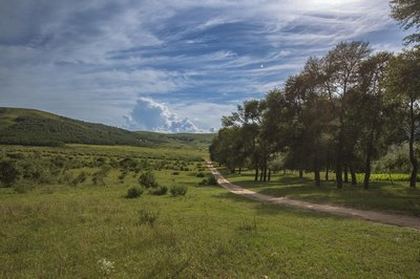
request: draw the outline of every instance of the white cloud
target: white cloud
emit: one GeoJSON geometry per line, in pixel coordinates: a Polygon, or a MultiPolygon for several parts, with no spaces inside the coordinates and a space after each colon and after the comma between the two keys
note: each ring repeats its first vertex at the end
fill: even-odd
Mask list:
{"type": "Polygon", "coordinates": [[[171,112],[167,105],[154,101],[153,99],[140,97],[130,114],[125,117],[126,121],[125,127],[131,130],[146,130],[166,132],[176,133],[183,132],[191,132],[195,133],[201,131],[194,123],[187,118],[180,119],[177,114],[171,112]]]}

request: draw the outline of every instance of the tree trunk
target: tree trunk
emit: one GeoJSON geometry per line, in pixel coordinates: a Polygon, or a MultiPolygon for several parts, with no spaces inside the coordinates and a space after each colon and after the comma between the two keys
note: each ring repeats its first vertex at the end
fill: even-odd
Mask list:
{"type": "Polygon", "coordinates": [[[353,167],[351,166],[348,168],[350,169],[351,179],[351,183],[353,186],[357,185],[357,177],[353,167]]]}
{"type": "Polygon", "coordinates": [[[342,158],[343,148],[343,132],[342,132],[344,124],[343,123],[343,108],[341,105],[340,120],[339,118],[340,124],[340,129],[339,133],[337,149],[336,154],[336,185],[339,190],[343,187],[343,180],[342,176],[343,168],[342,158]]]}
{"type": "Polygon", "coordinates": [[[303,178],[303,170],[299,169],[299,178],[303,178]]]}
{"type": "Polygon", "coordinates": [[[336,185],[338,189],[341,189],[343,185],[342,176],[342,167],[341,163],[337,163],[336,168],[336,185]]]}
{"type": "Polygon", "coordinates": [[[259,173],[259,168],[257,165],[255,168],[255,176],[254,181],[258,181],[259,173]]]}
{"type": "Polygon", "coordinates": [[[372,145],[373,134],[371,133],[369,141],[366,152],[365,170],[364,181],[364,188],[365,190],[369,189],[370,178],[371,174],[371,163],[372,145]]]}
{"type": "Polygon", "coordinates": [[[268,182],[272,181],[271,180],[271,169],[269,169],[268,172],[268,182]]]}
{"type": "Polygon", "coordinates": [[[349,182],[348,175],[348,167],[346,164],[344,167],[344,183],[348,183],[349,182]]]}
{"type": "Polygon", "coordinates": [[[329,168],[327,164],[325,175],[325,181],[329,181],[329,168]]]}
{"type": "Polygon", "coordinates": [[[263,166],[260,170],[260,181],[262,182],[263,181],[264,173],[264,168],[263,166]]]}
{"type": "Polygon", "coordinates": [[[410,180],[410,187],[412,188],[416,188],[417,173],[418,169],[418,165],[414,148],[415,134],[415,120],[414,105],[415,99],[411,97],[410,104],[410,128],[409,149],[409,155],[412,168],[410,180]]]}
{"type": "Polygon", "coordinates": [[[241,174],[241,167],[239,167],[238,173],[241,174]]]}
{"type": "Polygon", "coordinates": [[[263,181],[266,182],[267,180],[267,168],[268,167],[264,166],[264,172],[263,181]]]}

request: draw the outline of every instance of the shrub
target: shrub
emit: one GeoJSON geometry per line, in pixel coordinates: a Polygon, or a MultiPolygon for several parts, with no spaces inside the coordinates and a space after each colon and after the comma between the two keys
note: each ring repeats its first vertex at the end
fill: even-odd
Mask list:
{"type": "Polygon", "coordinates": [[[141,225],[146,224],[151,226],[152,228],[154,225],[154,224],[158,218],[159,214],[159,212],[150,210],[151,209],[141,209],[139,212],[139,224],[141,225]]]}
{"type": "Polygon", "coordinates": [[[175,197],[176,196],[185,196],[185,195],[187,192],[187,188],[188,187],[184,186],[175,185],[171,187],[170,190],[171,195],[175,197]]]}
{"type": "Polygon", "coordinates": [[[2,161],[4,162],[0,162],[0,183],[7,187],[11,186],[15,183],[18,178],[19,173],[15,167],[11,162],[7,161],[2,161]]]}
{"type": "Polygon", "coordinates": [[[148,171],[141,174],[138,180],[140,184],[146,188],[154,188],[158,186],[154,174],[150,171],[148,171]]]}
{"type": "Polygon", "coordinates": [[[207,182],[208,185],[218,185],[216,178],[212,175],[208,177],[207,182]]]}
{"type": "Polygon", "coordinates": [[[205,173],[201,172],[198,172],[196,175],[196,177],[205,177],[205,173]]]}
{"type": "Polygon", "coordinates": [[[201,180],[198,184],[199,186],[203,186],[208,185],[208,183],[207,179],[205,179],[201,180]]]}
{"type": "Polygon", "coordinates": [[[133,199],[131,198],[136,198],[140,197],[143,193],[143,191],[140,187],[136,186],[134,186],[130,187],[127,191],[127,193],[126,198],[133,199]]]}
{"type": "Polygon", "coordinates": [[[152,195],[165,195],[167,193],[168,189],[166,186],[159,186],[156,188],[154,188],[149,191],[152,195]]]}
{"type": "Polygon", "coordinates": [[[172,175],[179,175],[179,172],[178,171],[174,171],[173,173],[172,171],[172,175]]]}

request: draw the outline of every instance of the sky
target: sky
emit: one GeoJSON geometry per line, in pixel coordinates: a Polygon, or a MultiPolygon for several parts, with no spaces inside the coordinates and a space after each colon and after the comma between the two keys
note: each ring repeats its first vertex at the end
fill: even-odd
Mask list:
{"type": "Polygon", "coordinates": [[[388,0],[176,0],[113,0],[1,0],[0,5],[0,106],[35,108],[82,120],[107,124],[133,130],[146,130],[170,132],[204,132],[218,130],[221,116],[230,114],[244,100],[263,97],[268,90],[281,86],[288,76],[299,71],[309,56],[321,56],[341,41],[360,40],[369,42],[373,50],[399,51],[402,47],[403,30],[389,16],[390,11],[388,0]]]}

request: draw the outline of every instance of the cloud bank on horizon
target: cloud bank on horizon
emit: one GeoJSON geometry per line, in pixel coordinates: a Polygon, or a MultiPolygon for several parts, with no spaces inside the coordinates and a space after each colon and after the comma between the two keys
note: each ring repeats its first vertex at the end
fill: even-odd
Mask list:
{"type": "Polygon", "coordinates": [[[370,41],[372,49],[379,50],[399,51],[404,34],[389,16],[389,5],[387,0],[239,0],[184,0],[174,1],[94,0],[90,1],[76,0],[39,1],[5,0],[0,3],[0,106],[33,107],[88,121],[100,122],[130,129],[177,132],[197,132],[220,128],[220,116],[228,114],[244,99],[262,97],[267,90],[281,85],[286,78],[300,69],[308,56],[323,55],[338,42],[345,40],[359,40],[370,41]]]}

